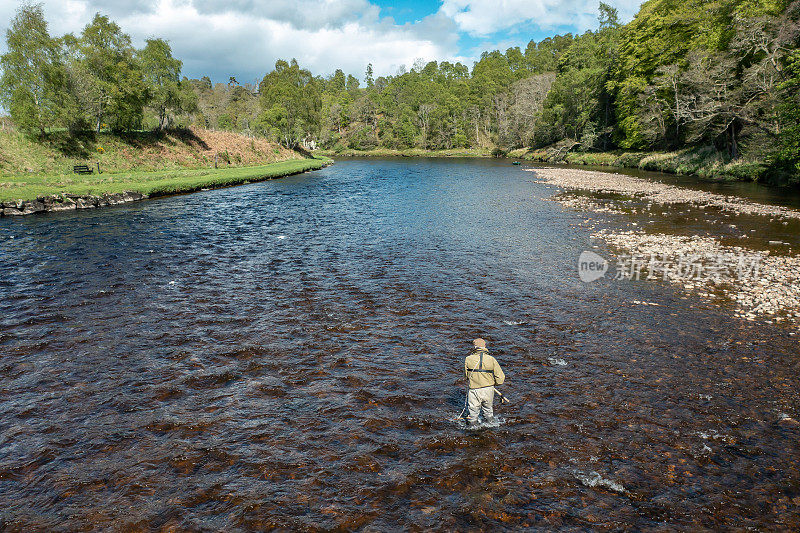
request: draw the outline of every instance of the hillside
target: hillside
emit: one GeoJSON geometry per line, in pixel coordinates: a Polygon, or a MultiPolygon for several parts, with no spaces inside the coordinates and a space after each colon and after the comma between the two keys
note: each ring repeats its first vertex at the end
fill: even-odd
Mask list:
{"type": "Polygon", "coordinates": [[[14,176],[34,174],[70,175],[74,165],[87,164],[95,168],[98,162],[103,173],[136,171],[212,168],[216,157],[219,168],[261,165],[268,163],[293,159],[302,159],[302,155],[261,138],[253,138],[236,133],[206,130],[195,128],[185,130],[133,132],[122,134],[102,133],[98,134],[88,133],[70,135],[65,132],[50,133],[43,140],[33,140],[7,128],[0,132],[0,176],[14,176]]]}

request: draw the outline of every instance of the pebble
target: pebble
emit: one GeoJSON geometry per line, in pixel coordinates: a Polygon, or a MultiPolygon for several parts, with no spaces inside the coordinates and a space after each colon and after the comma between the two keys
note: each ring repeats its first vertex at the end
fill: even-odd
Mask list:
{"type": "MultiPolygon", "coordinates": [[[[663,263],[678,264],[681,259],[690,258],[704,267],[712,267],[720,257],[736,258],[743,257],[758,264],[758,279],[739,279],[735,277],[727,282],[717,281],[710,278],[688,279],[675,271],[659,272],[656,278],[682,285],[687,290],[711,297],[710,293],[701,290],[712,286],[716,293],[726,296],[736,303],[735,316],[749,320],[760,318],[778,322],[791,321],[800,326],[800,256],[773,256],[766,252],[747,250],[741,247],[725,246],[712,237],[647,234],[631,231],[613,232],[609,230],[601,230],[592,234],[590,238],[603,240],[610,245],[627,253],[648,257],[658,257],[663,263]]],[[[641,277],[646,279],[646,271],[641,277]]]]}
{"type": "Polygon", "coordinates": [[[569,189],[579,189],[605,193],[627,194],[660,204],[696,204],[705,208],[714,207],[741,214],[770,216],[773,222],[774,217],[800,219],[800,210],[777,206],[755,203],[741,198],[669,185],[662,183],[619,174],[574,169],[538,168],[525,170],[535,173],[537,177],[546,183],[569,189]]]}
{"type": "MultiPolygon", "coordinates": [[[[677,265],[681,259],[693,258],[705,267],[713,267],[720,256],[737,257],[743,256],[758,263],[758,281],[749,278],[728,280],[724,283],[717,279],[688,279],[674,272],[660,272],[658,278],[681,285],[688,291],[695,291],[702,297],[710,299],[722,295],[734,301],[736,305],[735,316],[751,321],[762,319],[770,323],[789,321],[800,326],[800,256],[772,256],[769,251],[755,251],[736,246],[723,246],[716,238],[700,236],[684,236],[661,234],[646,234],[639,230],[614,232],[602,229],[591,236],[630,254],[657,258],[677,265]],[[713,286],[714,292],[707,292],[713,286]]],[[[525,170],[535,173],[542,182],[564,188],[628,195],[663,205],[689,204],[703,208],[714,207],[730,213],[769,216],[772,223],[777,219],[800,219],[800,211],[784,207],[761,204],[736,197],[679,187],[619,174],[575,169],[538,168],[525,170]]],[[[610,206],[581,196],[557,200],[565,205],[599,212],[623,213],[610,206]]],[[[771,246],[785,245],[783,241],[768,241],[771,246]]]]}

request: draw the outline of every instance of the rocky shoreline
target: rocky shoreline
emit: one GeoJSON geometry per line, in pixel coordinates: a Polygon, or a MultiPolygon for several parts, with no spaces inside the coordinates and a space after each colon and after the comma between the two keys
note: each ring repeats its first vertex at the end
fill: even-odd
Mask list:
{"type": "Polygon", "coordinates": [[[55,212],[113,206],[147,199],[150,196],[134,191],[128,191],[120,193],[109,193],[101,195],[78,195],[65,193],[61,194],[40,196],[33,200],[3,201],[1,205],[0,216],[20,216],[38,213],[55,212]]]}
{"type": "Polygon", "coordinates": [[[82,195],[67,193],[45,195],[39,196],[33,200],[8,200],[0,202],[0,217],[7,216],[21,216],[42,213],[99,208],[119,205],[143,200],[151,198],[181,194],[186,194],[203,190],[217,189],[282,178],[326,167],[334,162],[329,159],[321,162],[320,166],[315,168],[305,168],[272,174],[249,176],[242,179],[235,179],[227,181],[212,181],[202,184],[194,184],[164,191],[156,191],[149,194],[133,191],[127,191],[116,193],[106,193],[98,195],[82,195]]]}
{"type": "Polygon", "coordinates": [[[780,206],[761,204],[744,200],[735,196],[724,195],[680,187],[620,174],[583,170],[551,168],[525,169],[532,172],[546,183],[568,189],[577,189],[600,193],[609,193],[629,195],[651,202],[667,205],[674,204],[694,204],[699,206],[716,207],[724,211],[740,214],[759,215],[784,219],[800,219],[800,211],[780,206]]]}
{"type": "Polygon", "coordinates": [[[676,284],[709,300],[721,297],[731,300],[736,305],[735,316],[751,321],[761,318],[768,322],[792,322],[800,326],[800,256],[772,256],[769,251],[754,251],[739,247],[725,246],[712,237],[647,234],[637,231],[612,232],[606,229],[593,233],[591,238],[603,241],[615,249],[639,258],[642,269],[640,279],[657,279],[676,284]],[[661,265],[680,265],[683,261],[687,268],[656,269],[650,268],[652,258],[657,258],[661,265]],[[726,273],[735,275],[720,276],[722,266],[729,266],[726,273]],[[737,266],[743,267],[737,276],[737,266]]]}
{"type": "MultiPolygon", "coordinates": [[[[661,233],[648,233],[640,229],[626,231],[603,229],[593,233],[590,238],[604,243],[622,254],[629,266],[633,263],[641,269],[634,279],[660,280],[681,286],[707,300],[727,299],[735,305],[734,316],[750,321],[762,320],[768,323],[788,323],[800,327],[800,255],[775,255],[770,252],[737,246],[725,246],[715,237],[696,235],[673,235],[661,233]],[[723,266],[734,274],[743,261],[758,268],[748,270],[749,276],[732,275],[725,278],[718,275],[723,266]],[[653,269],[656,262],[662,267],[653,269]]],[[[800,219],[800,211],[780,206],[765,205],[739,198],[674,186],[624,175],[584,170],[545,168],[532,170],[544,183],[569,190],[577,190],[600,194],[618,194],[636,198],[645,202],[666,205],[690,204],[700,208],[713,207],[732,215],[758,215],[774,221],[800,219]]],[[[561,195],[552,199],[569,208],[611,214],[626,214],[617,208],[618,202],[599,202],[590,197],[561,195]]]]}

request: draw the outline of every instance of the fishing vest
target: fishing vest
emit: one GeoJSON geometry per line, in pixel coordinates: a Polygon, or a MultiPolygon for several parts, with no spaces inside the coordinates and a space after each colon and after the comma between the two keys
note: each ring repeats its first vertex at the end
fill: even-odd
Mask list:
{"type": "Polygon", "coordinates": [[[486,349],[475,349],[465,360],[465,372],[469,385],[470,390],[503,384],[505,376],[499,364],[494,357],[490,355],[486,349]]]}

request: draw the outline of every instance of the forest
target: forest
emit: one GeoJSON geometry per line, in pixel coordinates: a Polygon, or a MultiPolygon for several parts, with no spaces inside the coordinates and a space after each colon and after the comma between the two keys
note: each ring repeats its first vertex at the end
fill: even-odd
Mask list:
{"type": "Polygon", "coordinates": [[[389,76],[374,76],[371,63],[360,78],[337,69],[329,74],[314,74],[294,60],[280,60],[259,82],[241,83],[234,78],[215,83],[209,78],[189,79],[181,75],[182,64],[164,39],[150,39],[138,50],[115,22],[98,13],[79,35],[50,36],[41,6],[22,6],[7,32],[8,52],[0,58],[0,101],[18,130],[41,138],[55,131],[117,131],[195,127],[241,132],[277,141],[288,147],[322,148],[337,152],[345,150],[483,148],[501,154],[513,149],[555,147],[566,152],[578,152],[703,150],[722,160],[747,162],[747,178],[800,185],[800,0],[648,0],[630,23],[621,25],[616,8],[600,2],[598,29],[578,35],[559,35],[520,47],[484,52],[473,65],[419,60],[389,76]]]}

